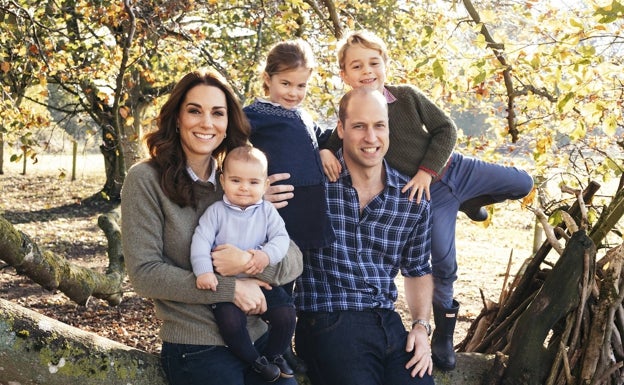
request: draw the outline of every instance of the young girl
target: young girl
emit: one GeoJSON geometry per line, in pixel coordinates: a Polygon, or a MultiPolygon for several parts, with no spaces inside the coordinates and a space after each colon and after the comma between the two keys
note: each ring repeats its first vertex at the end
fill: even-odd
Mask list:
{"type": "MultiPolygon", "coordinates": [[[[268,155],[268,175],[287,173],[291,175],[287,183],[294,186],[294,195],[285,206],[278,210],[285,223],[289,236],[306,255],[306,249],[325,247],[335,241],[335,236],[329,218],[325,196],[324,175],[318,146],[324,144],[332,130],[323,131],[313,121],[307,112],[300,107],[306,95],[307,84],[316,65],[311,48],[304,40],[299,39],[277,43],[272,47],[267,57],[265,69],[262,74],[263,88],[267,98],[259,98],[243,109],[251,125],[250,142],[268,155]]],[[[285,358],[296,372],[305,372],[306,367],[302,360],[295,356],[291,348],[286,350],[285,358]]],[[[283,286],[287,292],[292,293],[294,281],[283,286]]]]}
{"type": "Polygon", "coordinates": [[[244,110],[251,124],[250,142],[267,154],[269,165],[269,175],[277,173],[290,173],[288,183],[294,185],[294,196],[279,212],[286,224],[287,230],[292,240],[303,250],[323,247],[334,241],[334,234],[328,218],[324,190],[324,175],[318,149],[331,134],[331,130],[322,131],[313,121],[307,112],[300,107],[306,95],[307,85],[315,65],[312,51],[308,43],[299,39],[291,41],[280,42],[273,46],[268,54],[265,68],[262,74],[263,86],[267,98],[258,98],[244,110]]]}
{"type": "MultiPolygon", "coordinates": [[[[518,199],[527,195],[533,187],[533,180],[524,170],[488,163],[453,152],[456,140],[456,127],[450,117],[415,87],[410,85],[385,85],[388,56],[386,46],[380,38],[366,31],[360,31],[349,34],[339,46],[338,56],[341,78],[351,88],[368,87],[377,89],[385,95],[388,103],[390,132],[390,146],[385,158],[392,167],[413,178],[403,189],[403,193],[410,190],[409,199],[416,198],[419,203],[423,194],[431,200],[432,216],[432,244],[431,257],[434,280],[434,297],[433,302],[435,329],[432,339],[432,353],[434,362],[440,370],[452,370],[455,366],[453,339],[459,304],[453,297],[453,284],[457,277],[457,265],[455,239],[456,219],[458,211],[464,211],[472,220],[479,221],[487,220],[487,212],[483,206],[511,199],[518,199]]],[[[330,151],[323,150],[322,154],[325,172],[330,180],[335,181],[340,171],[340,165],[330,151]]],[[[332,135],[326,147],[336,152],[340,144],[336,135],[332,135]]]]}

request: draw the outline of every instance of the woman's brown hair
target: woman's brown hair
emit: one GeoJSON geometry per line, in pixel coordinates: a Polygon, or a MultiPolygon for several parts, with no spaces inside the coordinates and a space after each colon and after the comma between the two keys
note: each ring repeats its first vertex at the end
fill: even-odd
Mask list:
{"type": "Polygon", "coordinates": [[[200,85],[206,85],[218,88],[223,91],[226,97],[228,120],[226,131],[227,135],[221,144],[214,150],[212,155],[220,162],[228,151],[236,147],[247,144],[250,132],[250,125],[242,109],[240,102],[231,88],[218,74],[208,71],[195,71],[187,74],[175,85],[168,99],[161,108],[157,121],[157,130],[147,134],[145,139],[151,159],[150,163],[155,166],[160,173],[160,185],[165,194],[173,201],[181,206],[195,205],[195,199],[192,186],[193,182],[186,170],[186,156],[183,150],[177,130],[177,123],[181,105],[190,89],[200,85]]]}

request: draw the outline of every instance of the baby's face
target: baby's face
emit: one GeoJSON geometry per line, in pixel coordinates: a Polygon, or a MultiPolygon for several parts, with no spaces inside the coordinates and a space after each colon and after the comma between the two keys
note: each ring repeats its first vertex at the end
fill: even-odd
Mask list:
{"type": "Polygon", "coordinates": [[[261,200],[269,185],[266,170],[259,162],[235,160],[230,160],[221,177],[221,183],[225,194],[231,203],[240,207],[245,208],[254,204],[261,200]]]}

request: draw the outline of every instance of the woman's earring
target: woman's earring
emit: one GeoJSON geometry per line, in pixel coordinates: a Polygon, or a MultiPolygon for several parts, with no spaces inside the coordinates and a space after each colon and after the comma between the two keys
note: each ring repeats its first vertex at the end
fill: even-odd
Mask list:
{"type": "Polygon", "coordinates": [[[227,133],[224,134],[224,140],[227,136],[227,133]]]}
{"type": "Polygon", "coordinates": [[[175,132],[178,133],[179,133],[179,124],[176,124],[176,127],[175,132]]]}

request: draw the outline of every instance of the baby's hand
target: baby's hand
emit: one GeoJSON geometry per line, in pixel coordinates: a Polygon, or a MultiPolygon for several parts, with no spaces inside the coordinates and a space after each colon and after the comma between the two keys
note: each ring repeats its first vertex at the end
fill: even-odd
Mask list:
{"type": "Polygon", "coordinates": [[[218,284],[218,280],[215,274],[211,272],[207,272],[209,273],[204,273],[199,275],[196,280],[196,285],[198,289],[208,289],[214,291],[216,291],[218,284]]]}
{"type": "Polygon", "coordinates": [[[323,169],[325,174],[330,182],[336,182],[338,178],[341,171],[341,165],[336,157],[330,150],[326,149],[322,149],[319,153],[323,165],[323,169]]]}
{"type": "Polygon", "coordinates": [[[249,275],[256,275],[262,273],[264,269],[270,263],[269,257],[264,251],[251,249],[247,251],[253,255],[245,267],[245,273],[249,275]]]}

